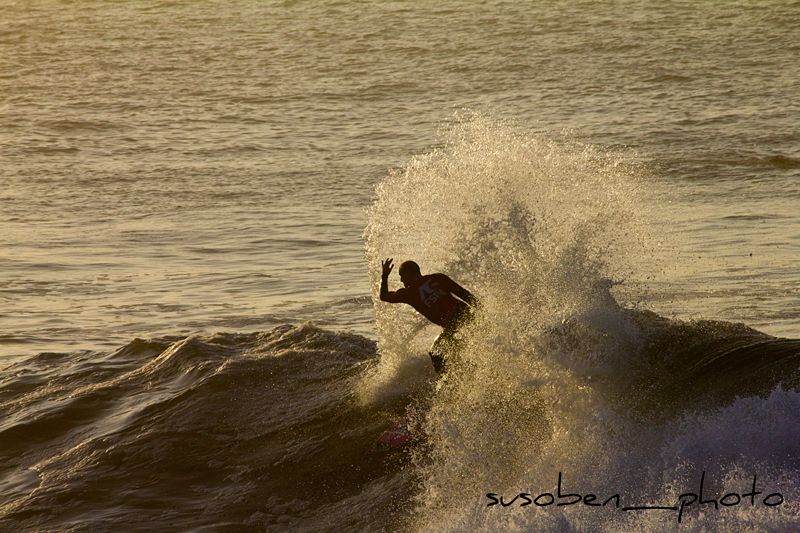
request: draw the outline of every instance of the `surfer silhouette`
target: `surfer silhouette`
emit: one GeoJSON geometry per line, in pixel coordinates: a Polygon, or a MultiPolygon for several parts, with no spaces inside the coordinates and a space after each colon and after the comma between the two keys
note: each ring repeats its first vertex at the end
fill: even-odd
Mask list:
{"type": "Polygon", "coordinates": [[[442,327],[443,331],[434,341],[429,352],[434,368],[439,375],[445,371],[445,361],[448,349],[456,348],[458,343],[455,335],[459,328],[471,319],[473,310],[477,307],[477,301],[471,293],[446,275],[441,273],[422,275],[418,264],[413,261],[405,261],[400,265],[399,274],[404,287],[396,291],[388,291],[388,278],[393,268],[393,259],[389,258],[382,262],[382,273],[380,291],[380,300],[391,303],[407,303],[433,323],[442,327]]]}

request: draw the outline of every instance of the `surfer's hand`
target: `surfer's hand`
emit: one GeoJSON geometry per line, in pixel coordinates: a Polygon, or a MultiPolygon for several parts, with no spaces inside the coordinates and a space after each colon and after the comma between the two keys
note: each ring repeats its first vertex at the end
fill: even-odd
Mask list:
{"type": "Polygon", "coordinates": [[[386,260],[382,262],[382,276],[387,277],[389,275],[393,268],[393,263],[392,265],[393,259],[391,258],[387,258],[386,260]]]}

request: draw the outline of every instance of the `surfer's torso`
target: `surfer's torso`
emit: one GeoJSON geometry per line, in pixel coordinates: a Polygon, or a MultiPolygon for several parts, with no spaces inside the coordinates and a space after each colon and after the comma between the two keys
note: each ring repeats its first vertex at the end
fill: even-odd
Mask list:
{"type": "Polygon", "coordinates": [[[451,286],[456,284],[447,276],[440,273],[421,276],[411,285],[401,289],[396,292],[399,301],[410,305],[432,322],[443,327],[447,327],[455,317],[467,310],[467,305],[451,294],[451,286]]]}

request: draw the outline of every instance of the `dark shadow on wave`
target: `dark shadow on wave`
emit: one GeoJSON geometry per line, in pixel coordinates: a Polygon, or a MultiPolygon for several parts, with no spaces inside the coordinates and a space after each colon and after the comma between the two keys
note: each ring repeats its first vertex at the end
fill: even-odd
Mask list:
{"type": "Polygon", "coordinates": [[[626,315],[644,332],[645,342],[639,356],[650,364],[650,370],[631,383],[620,395],[632,399],[637,414],[654,419],[668,418],[687,411],[699,411],[731,404],[738,398],[756,396],[765,398],[778,386],[786,390],[800,390],[800,340],[775,338],[741,324],[706,320],[687,322],[667,319],[651,312],[625,310],[626,315]]]}

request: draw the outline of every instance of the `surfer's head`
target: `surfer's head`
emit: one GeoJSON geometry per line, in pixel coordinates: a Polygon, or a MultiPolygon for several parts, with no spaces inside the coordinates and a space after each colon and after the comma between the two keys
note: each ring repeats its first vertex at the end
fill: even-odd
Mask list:
{"type": "Polygon", "coordinates": [[[400,265],[399,269],[399,273],[401,280],[405,286],[408,286],[421,276],[421,273],[419,265],[413,261],[405,261],[400,265]]]}

